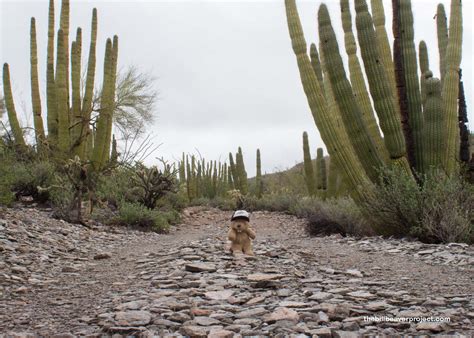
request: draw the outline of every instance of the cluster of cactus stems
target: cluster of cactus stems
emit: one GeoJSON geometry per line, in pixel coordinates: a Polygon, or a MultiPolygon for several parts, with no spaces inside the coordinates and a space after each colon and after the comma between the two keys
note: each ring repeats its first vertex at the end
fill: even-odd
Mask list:
{"type": "MultiPolygon", "coordinates": [[[[97,32],[97,11],[94,7],[92,14],[91,36],[84,93],[81,95],[82,53],[82,29],[78,27],[74,41],[69,49],[69,18],[70,7],[69,0],[63,0],[61,5],[59,29],[55,35],[55,11],[54,0],[50,0],[49,4],[48,27],[46,89],[46,131],[43,122],[43,118],[38,75],[38,68],[36,26],[35,18],[31,19],[30,41],[31,91],[36,148],[39,153],[64,158],[71,158],[77,155],[83,160],[91,161],[96,169],[101,169],[111,158],[112,130],[118,53],[118,36],[107,40],[104,64],[103,86],[101,92],[99,114],[93,117],[93,99],[95,84],[97,32]],[[56,40],[56,58],[55,55],[55,38],[56,40]]],[[[11,87],[9,65],[5,63],[3,67],[3,82],[5,102],[14,141],[16,145],[22,147],[26,145],[21,127],[17,117],[11,87]]],[[[116,141],[115,152],[112,157],[116,159],[116,141]]]]}
{"type": "MultiPolygon", "coordinates": [[[[234,159],[234,155],[229,152],[229,163],[217,161],[208,161],[204,159],[198,159],[193,155],[187,155],[183,154],[181,159],[178,163],[178,178],[182,187],[186,189],[187,196],[190,201],[199,198],[204,198],[227,197],[230,191],[238,190],[243,196],[249,193],[247,174],[244,163],[242,149],[239,147],[234,159]]],[[[264,188],[262,176],[260,150],[257,148],[256,159],[256,167],[255,188],[252,192],[260,199],[264,192],[264,188]]]]}
{"type": "Polygon", "coordinates": [[[385,27],[385,16],[382,0],[371,0],[371,13],[366,0],[354,0],[357,43],[352,28],[351,8],[348,0],[340,0],[342,25],[346,52],[348,57],[349,77],[345,70],[333,25],[326,5],[321,4],[318,11],[319,52],[315,44],[311,44],[309,56],[295,0],[285,0],[288,27],[304,90],[316,124],[330,156],[328,186],[317,179],[323,167],[320,163],[316,165],[316,176],[312,167],[307,135],[303,136],[306,181],[309,194],[314,195],[318,189],[326,190],[328,195],[336,195],[338,181],[346,183],[351,189],[352,195],[357,198],[363,194],[361,187],[371,181],[377,181],[379,168],[389,165],[398,165],[408,172],[427,173],[434,169],[443,169],[448,175],[459,172],[460,135],[458,118],[459,68],[461,60],[462,30],[461,0],[452,0],[449,23],[449,32],[443,4],[439,5],[437,11],[437,25],[441,80],[434,78],[430,69],[428,49],[424,40],[419,45],[418,59],[414,39],[414,24],[411,0],[392,0],[394,41],[392,57],[389,39],[385,27]],[[359,46],[363,70],[357,52],[359,46]],[[338,175],[331,173],[337,169],[338,175]]]}

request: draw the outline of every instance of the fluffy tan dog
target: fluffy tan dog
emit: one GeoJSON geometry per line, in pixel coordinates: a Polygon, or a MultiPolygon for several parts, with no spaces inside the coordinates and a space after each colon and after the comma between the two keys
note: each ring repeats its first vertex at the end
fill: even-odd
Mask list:
{"type": "Polygon", "coordinates": [[[231,225],[228,234],[228,239],[232,242],[230,250],[234,255],[241,253],[248,255],[253,255],[252,244],[251,240],[255,239],[256,235],[254,231],[250,226],[248,221],[246,219],[238,218],[231,221],[231,225]]]}

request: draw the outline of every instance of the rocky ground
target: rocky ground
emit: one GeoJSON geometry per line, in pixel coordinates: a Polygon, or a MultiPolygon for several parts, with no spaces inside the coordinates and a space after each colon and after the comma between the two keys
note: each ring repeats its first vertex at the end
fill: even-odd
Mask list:
{"type": "Polygon", "coordinates": [[[211,209],[186,209],[182,223],[165,236],[97,225],[90,228],[51,219],[49,210],[23,208],[0,210],[0,332],[7,335],[85,335],[100,336],[105,334],[142,335],[173,335],[228,337],[239,335],[351,337],[362,334],[463,334],[474,335],[474,248],[463,244],[429,245],[416,242],[375,238],[356,239],[334,236],[309,239],[304,232],[304,221],[277,213],[256,212],[252,216],[252,224],[258,235],[254,243],[255,257],[234,257],[224,252],[229,213],[211,209]],[[382,319],[447,317],[451,322],[395,322],[382,319]]]}

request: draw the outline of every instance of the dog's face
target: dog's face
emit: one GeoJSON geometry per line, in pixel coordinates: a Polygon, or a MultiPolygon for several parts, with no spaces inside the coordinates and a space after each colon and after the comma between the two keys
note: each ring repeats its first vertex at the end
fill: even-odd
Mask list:
{"type": "Polygon", "coordinates": [[[243,219],[237,219],[231,222],[231,228],[235,230],[238,233],[242,232],[248,229],[249,225],[248,221],[247,221],[243,219]]]}

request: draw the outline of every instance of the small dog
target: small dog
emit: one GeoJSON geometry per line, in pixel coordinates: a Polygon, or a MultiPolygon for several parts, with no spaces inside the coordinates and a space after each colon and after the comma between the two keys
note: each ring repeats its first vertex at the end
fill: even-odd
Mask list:
{"type": "Polygon", "coordinates": [[[237,210],[233,215],[231,219],[231,223],[230,228],[228,234],[228,239],[232,242],[230,250],[234,255],[241,253],[248,255],[253,255],[252,244],[252,239],[255,239],[256,235],[254,230],[250,227],[249,222],[249,214],[244,210],[237,210]]]}

